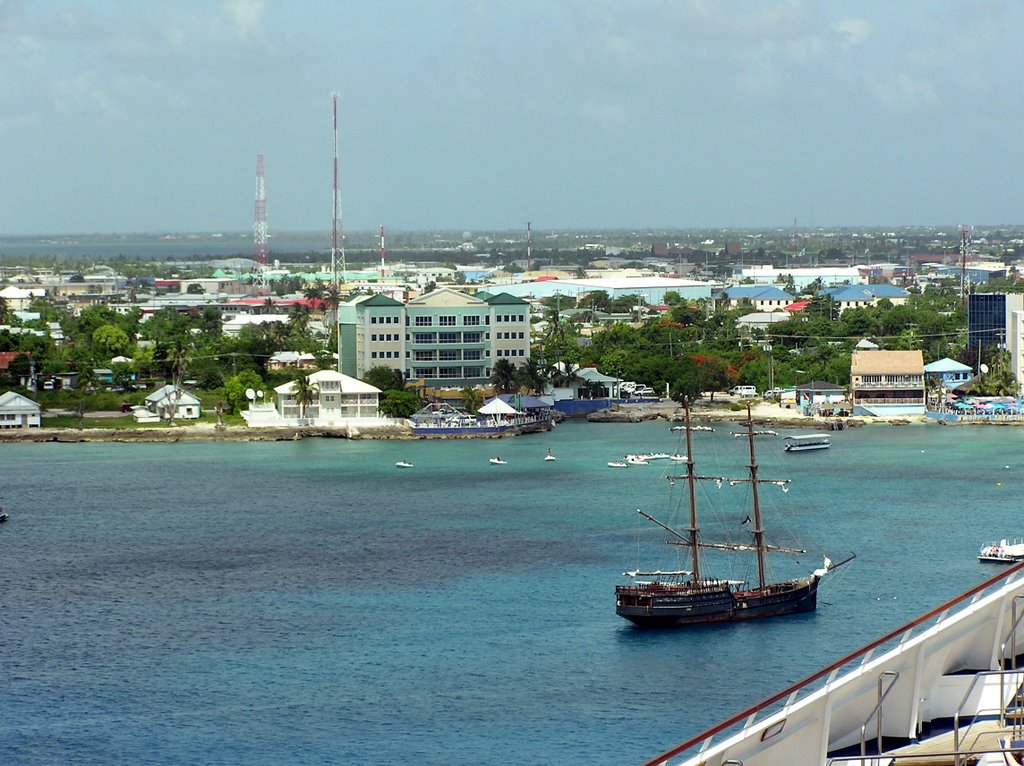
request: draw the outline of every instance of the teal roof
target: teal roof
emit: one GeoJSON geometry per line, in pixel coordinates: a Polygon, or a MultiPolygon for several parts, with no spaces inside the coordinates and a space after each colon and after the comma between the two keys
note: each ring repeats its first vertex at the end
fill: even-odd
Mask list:
{"type": "Polygon", "coordinates": [[[480,298],[488,303],[492,305],[529,305],[527,301],[504,292],[495,295],[491,295],[487,293],[478,293],[476,297],[480,298]]]}
{"type": "Polygon", "coordinates": [[[384,295],[376,294],[363,300],[359,301],[358,305],[362,307],[368,306],[373,307],[403,307],[402,303],[395,300],[384,295]]]}
{"type": "Polygon", "coordinates": [[[935,362],[925,365],[923,370],[927,373],[971,372],[973,368],[949,358],[944,358],[935,362]]]}

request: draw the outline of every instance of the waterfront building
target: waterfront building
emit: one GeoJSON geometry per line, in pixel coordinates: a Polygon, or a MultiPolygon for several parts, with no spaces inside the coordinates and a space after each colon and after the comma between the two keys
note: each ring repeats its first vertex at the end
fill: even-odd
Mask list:
{"type": "Polygon", "coordinates": [[[853,415],[886,417],[925,414],[925,394],[923,353],[919,350],[894,351],[874,350],[854,350],[851,359],[851,399],[853,406],[853,415]]]}
{"type": "Polygon", "coordinates": [[[972,368],[947,357],[924,366],[925,375],[928,382],[936,387],[946,391],[950,391],[958,386],[971,380],[973,373],[972,368]]]}
{"type": "Polygon", "coordinates": [[[403,303],[382,295],[360,296],[339,306],[339,366],[342,373],[359,379],[371,367],[382,366],[400,371],[406,379],[416,379],[421,386],[458,388],[488,384],[495,361],[505,359],[519,367],[530,358],[530,315],[528,302],[505,293],[494,294],[483,292],[472,295],[450,288],[443,287],[403,303]]]}
{"type": "Polygon", "coordinates": [[[0,396],[0,429],[16,429],[39,428],[41,424],[41,408],[39,404],[14,391],[8,391],[0,396]]]}
{"type": "MultiPolygon", "coordinates": [[[[144,401],[145,408],[151,414],[165,420],[169,419],[172,411],[175,419],[198,419],[200,415],[201,401],[195,395],[184,389],[172,384],[167,384],[147,396],[144,401]]],[[[143,418],[145,413],[139,413],[143,418]]]]}

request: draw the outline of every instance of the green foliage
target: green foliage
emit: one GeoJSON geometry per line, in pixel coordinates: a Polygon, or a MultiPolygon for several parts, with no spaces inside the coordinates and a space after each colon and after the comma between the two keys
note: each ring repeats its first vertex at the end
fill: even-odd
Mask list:
{"type": "Polygon", "coordinates": [[[508,359],[500,358],[493,365],[490,381],[500,393],[511,393],[516,391],[518,387],[516,377],[516,368],[508,359]]]}
{"type": "Polygon", "coordinates": [[[91,337],[94,354],[94,360],[99,363],[108,363],[111,358],[125,355],[130,352],[132,344],[127,333],[115,324],[102,324],[94,330],[91,337]]]}
{"type": "Polygon", "coordinates": [[[226,379],[223,385],[223,396],[228,406],[236,413],[246,408],[249,401],[245,394],[246,390],[250,388],[255,391],[264,390],[264,382],[254,370],[245,370],[226,379]]]}
{"type": "Polygon", "coordinates": [[[420,400],[415,394],[409,391],[389,390],[383,394],[378,403],[378,410],[380,414],[387,417],[402,418],[409,418],[420,409],[420,400]]]}
{"type": "Polygon", "coordinates": [[[363,375],[362,380],[370,385],[374,386],[384,392],[392,390],[405,390],[405,378],[400,370],[383,365],[378,365],[368,369],[363,375]]]}

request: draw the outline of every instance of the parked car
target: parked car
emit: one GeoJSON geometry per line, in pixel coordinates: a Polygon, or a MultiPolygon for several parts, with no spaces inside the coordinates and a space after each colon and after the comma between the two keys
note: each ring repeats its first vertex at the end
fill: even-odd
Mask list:
{"type": "Polygon", "coordinates": [[[645,386],[634,388],[631,394],[636,397],[652,397],[656,395],[654,389],[650,387],[645,385],[645,386]]]}
{"type": "Polygon", "coordinates": [[[741,397],[757,397],[757,392],[756,387],[747,385],[738,385],[729,390],[729,395],[741,397]]]}
{"type": "Polygon", "coordinates": [[[778,398],[782,394],[782,389],[778,388],[775,388],[764,391],[763,398],[767,400],[768,399],[778,398]]]}

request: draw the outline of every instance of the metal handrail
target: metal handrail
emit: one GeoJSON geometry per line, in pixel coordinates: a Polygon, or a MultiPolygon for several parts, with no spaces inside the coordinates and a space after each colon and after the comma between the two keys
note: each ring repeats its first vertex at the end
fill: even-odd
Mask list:
{"type": "Polygon", "coordinates": [[[877,716],[876,732],[877,744],[877,752],[880,756],[882,752],[882,704],[900,677],[900,672],[891,670],[887,670],[880,673],[878,679],[878,700],[861,727],[861,756],[866,758],[866,729],[872,718],[877,716]],[[893,679],[883,693],[882,688],[883,680],[887,675],[893,679]]]}
{"type": "Polygon", "coordinates": [[[797,681],[778,692],[706,730],[646,761],[643,766],[660,766],[676,756],[702,743],[706,744],[716,735],[743,721],[753,721],[756,715],[778,702],[802,691],[812,683],[830,674],[857,659],[862,659],[876,648],[942,614],[955,606],[960,605],[975,595],[1000,582],[1007,582],[1024,569],[1024,561],[1010,565],[1009,569],[995,575],[957,596],[811,674],[797,681]]]}
{"type": "Polygon", "coordinates": [[[999,670],[997,671],[987,671],[976,674],[964,695],[954,715],[953,722],[954,754],[956,766],[960,766],[963,762],[960,755],[966,755],[970,753],[960,753],[960,728],[959,724],[961,713],[979,680],[988,676],[998,675],[1000,679],[1000,690],[999,709],[993,711],[984,708],[980,708],[974,711],[971,722],[968,727],[972,726],[976,717],[984,712],[998,712],[1000,716],[1000,723],[1005,724],[1005,706],[1006,708],[1004,678],[1011,674],[1018,679],[1015,685],[1020,686],[1020,671],[1014,670],[999,670]]]}
{"type": "MultiPolygon", "coordinates": [[[[1018,601],[1024,596],[1019,595],[1014,597],[1011,603],[1011,626],[1005,639],[1000,645],[999,663],[1002,670],[1006,670],[1005,666],[1006,658],[1006,647],[1009,642],[1011,649],[1011,670],[1016,670],[1017,646],[1017,631],[1019,624],[1024,618],[1024,611],[1018,617],[1017,612],[1018,601]]],[[[1006,728],[1006,705],[1003,701],[1005,698],[1004,677],[1000,675],[1000,724],[1006,728]]],[[[1014,737],[1020,740],[1022,731],[1024,731],[1024,722],[1018,714],[1013,727],[1014,737]]],[[[1019,683],[1014,693],[1016,698],[1021,688],[1019,683]]]]}
{"type": "MultiPolygon", "coordinates": [[[[978,750],[966,750],[962,752],[937,752],[929,751],[927,757],[931,759],[979,756],[995,753],[1009,753],[1017,752],[1010,747],[1002,747],[978,750]]],[[[863,756],[836,756],[825,760],[826,766],[839,766],[843,764],[851,764],[851,766],[864,766],[865,760],[863,756]]],[[[921,759],[921,755],[917,753],[907,753],[901,754],[889,753],[884,756],[886,760],[886,766],[897,766],[902,761],[906,760],[918,763],[921,759]]],[[[881,757],[870,760],[880,761],[881,757]]]]}

